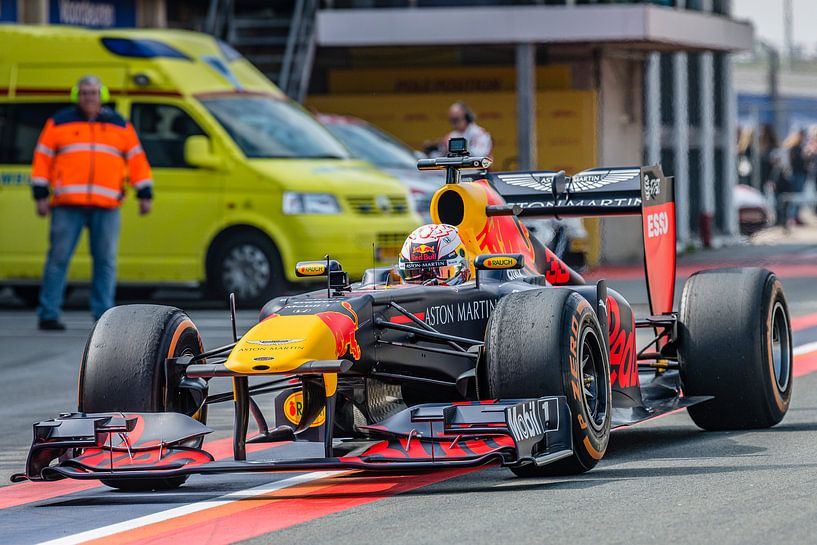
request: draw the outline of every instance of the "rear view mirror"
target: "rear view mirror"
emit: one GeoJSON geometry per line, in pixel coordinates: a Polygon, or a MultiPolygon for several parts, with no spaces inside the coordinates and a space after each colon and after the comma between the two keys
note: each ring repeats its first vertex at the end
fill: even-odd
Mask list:
{"type": "Polygon", "coordinates": [[[327,277],[328,296],[338,295],[344,291],[350,291],[350,286],[348,273],[342,270],[340,262],[328,258],[320,261],[304,261],[296,263],[296,276],[301,277],[327,277]]]}
{"type": "Polygon", "coordinates": [[[296,263],[296,276],[301,277],[316,277],[327,276],[331,272],[342,271],[342,268],[339,262],[335,260],[318,260],[314,261],[304,261],[296,263]]]}
{"type": "Polygon", "coordinates": [[[521,254],[483,254],[475,258],[474,265],[477,270],[497,270],[520,269],[524,268],[524,256],[521,254]]]}
{"type": "Polygon", "coordinates": [[[218,169],[221,165],[221,159],[212,152],[210,140],[206,136],[200,135],[195,135],[187,138],[184,145],[184,159],[187,164],[194,167],[210,169],[218,169]]]}

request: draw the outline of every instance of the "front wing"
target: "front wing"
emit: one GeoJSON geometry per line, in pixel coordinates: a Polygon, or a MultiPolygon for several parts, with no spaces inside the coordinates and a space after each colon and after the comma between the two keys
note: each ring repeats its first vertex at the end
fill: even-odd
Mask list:
{"type": "Polygon", "coordinates": [[[28,457],[25,475],[18,475],[16,480],[48,481],[62,479],[163,478],[193,474],[241,472],[346,469],[401,471],[472,466],[495,463],[507,466],[531,464],[544,465],[571,455],[570,411],[563,395],[536,399],[510,400],[417,405],[399,412],[380,423],[362,428],[369,439],[353,450],[344,449],[344,455],[329,458],[281,456],[273,459],[261,459],[216,461],[200,444],[202,438],[213,430],[186,416],[176,413],[71,413],[34,424],[34,440],[28,457]]]}

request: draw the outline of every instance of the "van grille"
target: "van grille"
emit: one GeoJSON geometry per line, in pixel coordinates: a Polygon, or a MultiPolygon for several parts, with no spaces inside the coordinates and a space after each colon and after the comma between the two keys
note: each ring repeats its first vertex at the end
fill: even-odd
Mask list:
{"type": "Polygon", "coordinates": [[[387,196],[388,203],[388,207],[383,207],[383,203],[378,203],[378,200],[372,195],[360,195],[358,196],[346,196],[346,202],[350,209],[357,214],[366,215],[381,215],[385,214],[396,215],[404,214],[408,212],[408,199],[404,196],[399,196],[391,195],[387,196]]]}

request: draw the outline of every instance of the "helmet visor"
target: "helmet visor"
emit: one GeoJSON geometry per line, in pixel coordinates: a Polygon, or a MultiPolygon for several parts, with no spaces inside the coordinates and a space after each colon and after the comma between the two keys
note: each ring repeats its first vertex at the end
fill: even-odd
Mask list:
{"type": "Polygon", "coordinates": [[[455,285],[463,282],[464,278],[463,271],[467,264],[464,259],[459,257],[444,261],[434,261],[430,262],[416,261],[400,261],[398,270],[401,276],[408,283],[416,283],[428,284],[432,283],[440,285],[455,285]]]}

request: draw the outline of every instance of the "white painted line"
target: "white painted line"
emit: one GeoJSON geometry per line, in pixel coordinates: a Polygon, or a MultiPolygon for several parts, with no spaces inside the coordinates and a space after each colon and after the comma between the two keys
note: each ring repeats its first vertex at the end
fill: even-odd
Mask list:
{"type": "Polygon", "coordinates": [[[209,500],[189,504],[144,516],[40,543],[39,545],[74,545],[157,523],[228,504],[246,498],[260,496],[278,490],[320,479],[348,472],[345,471],[322,471],[308,473],[247,489],[237,491],[209,500]]]}
{"type": "Polygon", "coordinates": [[[817,342],[809,343],[797,346],[793,351],[794,357],[802,355],[812,352],[817,351],[817,342]]]}

